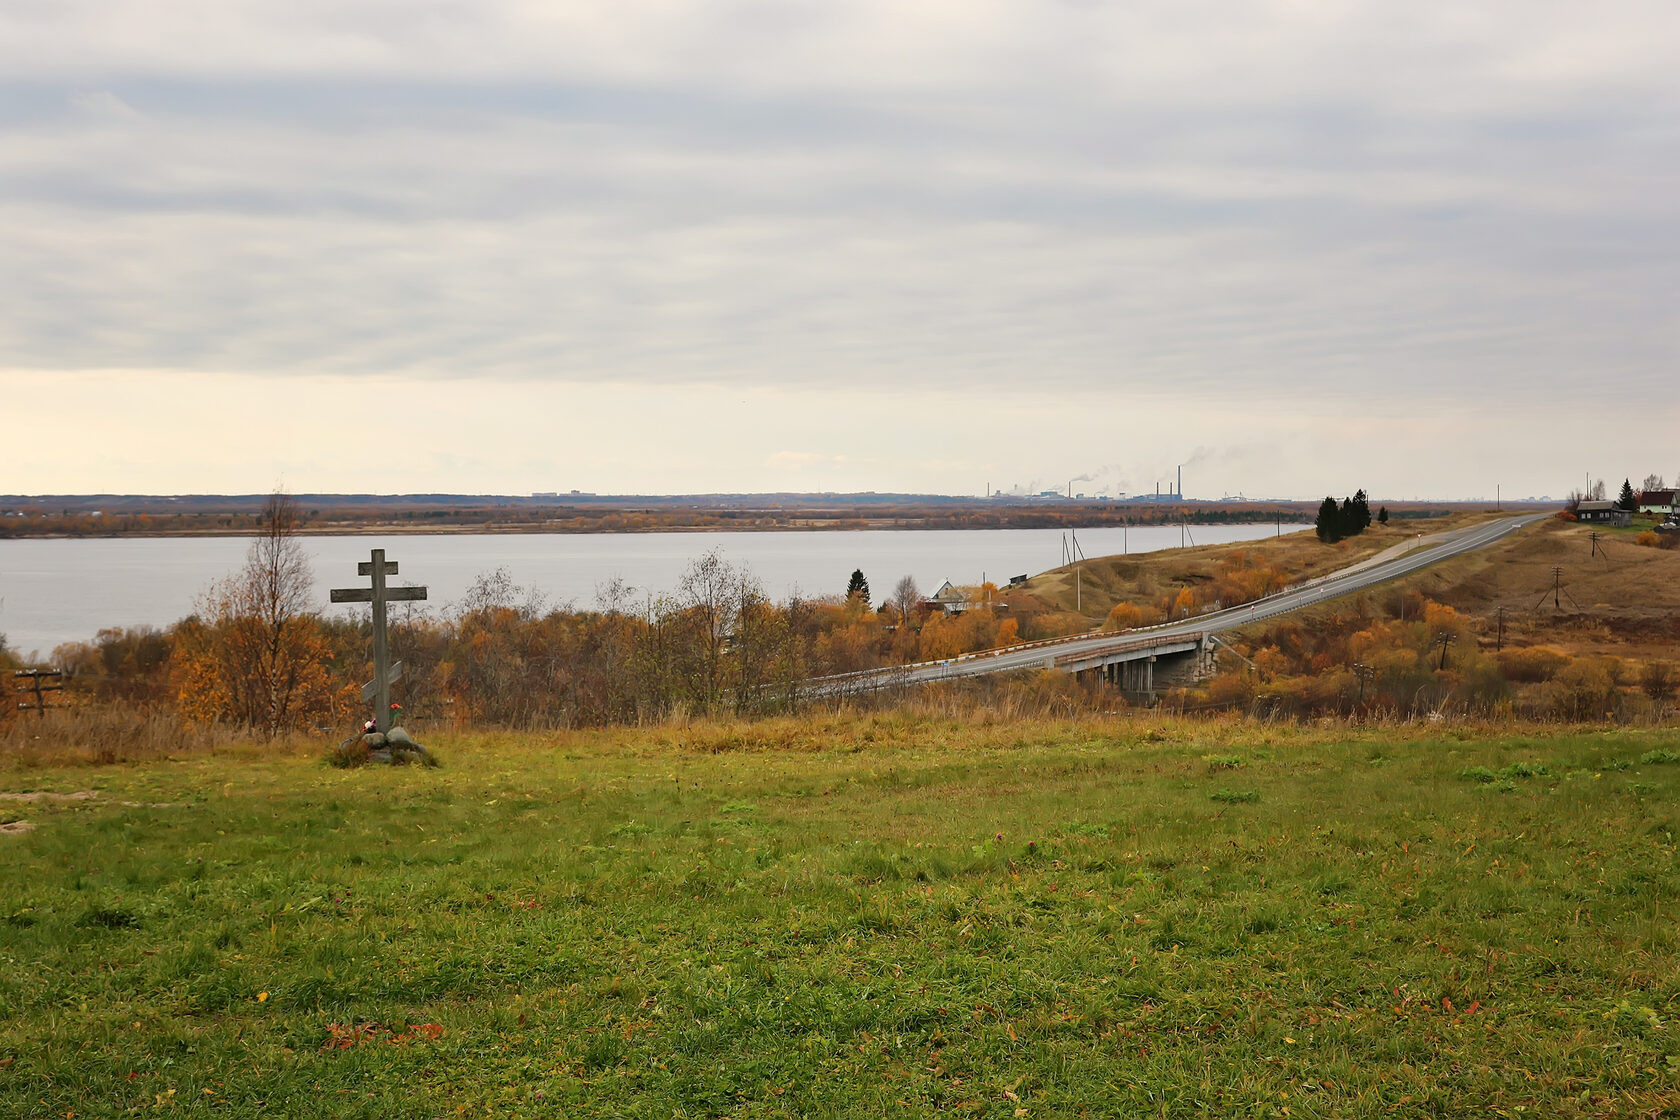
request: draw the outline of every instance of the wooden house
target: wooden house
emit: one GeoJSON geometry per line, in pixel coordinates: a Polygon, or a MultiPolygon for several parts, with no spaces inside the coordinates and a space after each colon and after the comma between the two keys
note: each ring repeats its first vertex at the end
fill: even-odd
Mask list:
{"type": "Polygon", "coordinates": [[[1646,491],[1641,493],[1639,503],[1639,512],[1644,513],[1652,513],[1667,516],[1675,514],[1677,510],[1677,490],[1673,488],[1646,491]]]}
{"type": "Polygon", "coordinates": [[[1631,525],[1633,513],[1620,507],[1613,501],[1602,500],[1598,501],[1580,501],[1575,514],[1580,523],[1609,525],[1615,527],[1626,527],[1631,525]]]}

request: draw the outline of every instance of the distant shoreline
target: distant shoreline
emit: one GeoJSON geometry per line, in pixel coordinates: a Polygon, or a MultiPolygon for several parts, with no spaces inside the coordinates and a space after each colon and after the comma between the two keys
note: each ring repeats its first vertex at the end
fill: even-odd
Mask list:
{"type": "MultiPolygon", "coordinates": [[[[1311,523],[1319,503],[1173,500],[1108,501],[1055,498],[954,498],[900,495],[721,495],[668,498],[535,497],[521,498],[454,495],[305,495],[294,495],[300,515],[299,535],[321,536],[517,534],[569,535],[728,532],[817,532],[1078,529],[1127,526],[1248,524],[1272,522],[1311,523]]],[[[216,538],[249,536],[257,528],[263,495],[173,497],[82,495],[74,496],[0,496],[0,539],[216,538]]],[[[1394,519],[1409,520],[1494,508],[1494,502],[1397,502],[1385,503],[1394,519]]],[[[1548,508],[1552,503],[1506,502],[1505,509],[1548,508]]]]}

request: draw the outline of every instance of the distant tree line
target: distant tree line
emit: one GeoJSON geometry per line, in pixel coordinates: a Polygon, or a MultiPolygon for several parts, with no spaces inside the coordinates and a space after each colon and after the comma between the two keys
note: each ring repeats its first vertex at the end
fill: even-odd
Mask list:
{"type": "MultiPolygon", "coordinates": [[[[1306,513],[1299,503],[1210,503],[1046,501],[1043,505],[974,499],[969,504],[860,504],[851,508],[776,508],[766,509],[537,506],[528,504],[423,508],[346,507],[341,505],[293,509],[301,531],[315,533],[388,529],[401,532],[472,528],[487,532],[596,533],[648,532],[703,528],[724,531],[846,531],[886,527],[928,529],[1004,529],[1195,524],[1234,524],[1292,520],[1306,513]]],[[[262,529],[261,509],[186,510],[122,509],[125,499],[116,499],[114,509],[49,508],[33,502],[0,503],[0,539],[22,537],[208,536],[247,535],[262,529]]]]}
{"type": "MultiPolygon", "coordinates": [[[[1350,498],[1346,498],[1338,505],[1334,498],[1328,496],[1323,499],[1315,519],[1315,533],[1321,541],[1332,543],[1358,535],[1368,528],[1373,520],[1365,490],[1361,488],[1350,498]]],[[[1387,522],[1387,511],[1384,506],[1379,520],[1387,522]]]]}

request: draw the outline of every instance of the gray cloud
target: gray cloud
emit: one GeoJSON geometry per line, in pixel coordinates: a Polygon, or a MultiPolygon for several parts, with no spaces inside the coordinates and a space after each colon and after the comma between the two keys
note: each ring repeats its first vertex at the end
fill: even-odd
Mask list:
{"type": "Polygon", "coordinates": [[[1669,386],[1677,350],[1670,299],[1679,279],[1676,35],[1665,5],[1500,4],[1434,13],[1385,4],[1177,4],[642,3],[537,8],[489,3],[149,5],[142,13],[82,2],[8,6],[0,23],[0,349],[12,369],[163,368],[214,372],[783,387],[853,384],[883,392],[910,385],[973,395],[1004,386],[1110,392],[1118,423],[1141,393],[1272,409],[1421,415],[1441,399],[1533,412],[1577,399],[1586,373],[1609,394],[1640,395],[1669,386]]]}

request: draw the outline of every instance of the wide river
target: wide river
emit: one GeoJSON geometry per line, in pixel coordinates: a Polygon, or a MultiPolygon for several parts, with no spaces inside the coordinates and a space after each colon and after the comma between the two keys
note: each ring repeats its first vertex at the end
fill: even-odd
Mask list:
{"type": "MultiPolygon", "coordinates": [[[[482,576],[504,569],[516,585],[549,606],[595,606],[598,587],[616,578],[635,588],[637,597],[673,591],[684,570],[707,550],[718,549],[725,560],[750,571],[773,599],[843,593],[853,569],[864,571],[876,602],[886,598],[902,575],[912,575],[927,595],[948,579],[960,585],[1046,571],[1062,564],[1064,530],[959,530],[338,536],[299,538],[312,561],[319,604],[323,612],[366,608],[328,608],[328,588],[366,585],[355,569],[378,546],[401,567],[393,582],[427,585],[430,610],[446,612],[482,576]]],[[[12,651],[45,655],[62,642],[88,640],[105,627],[166,626],[192,612],[195,599],[215,580],[241,567],[250,543],[244,538],[120,538],[98,539],[0,540],[0,633],[12,651]]],[[[1249,524],[1192,527],[1183,538],[1179,526],[1080,529],[1077,541],[1085,557],[1156,551],[1187,543],[1210,544],[1254,539],[1301,528],[1295,525],[1249,524]]]]}

